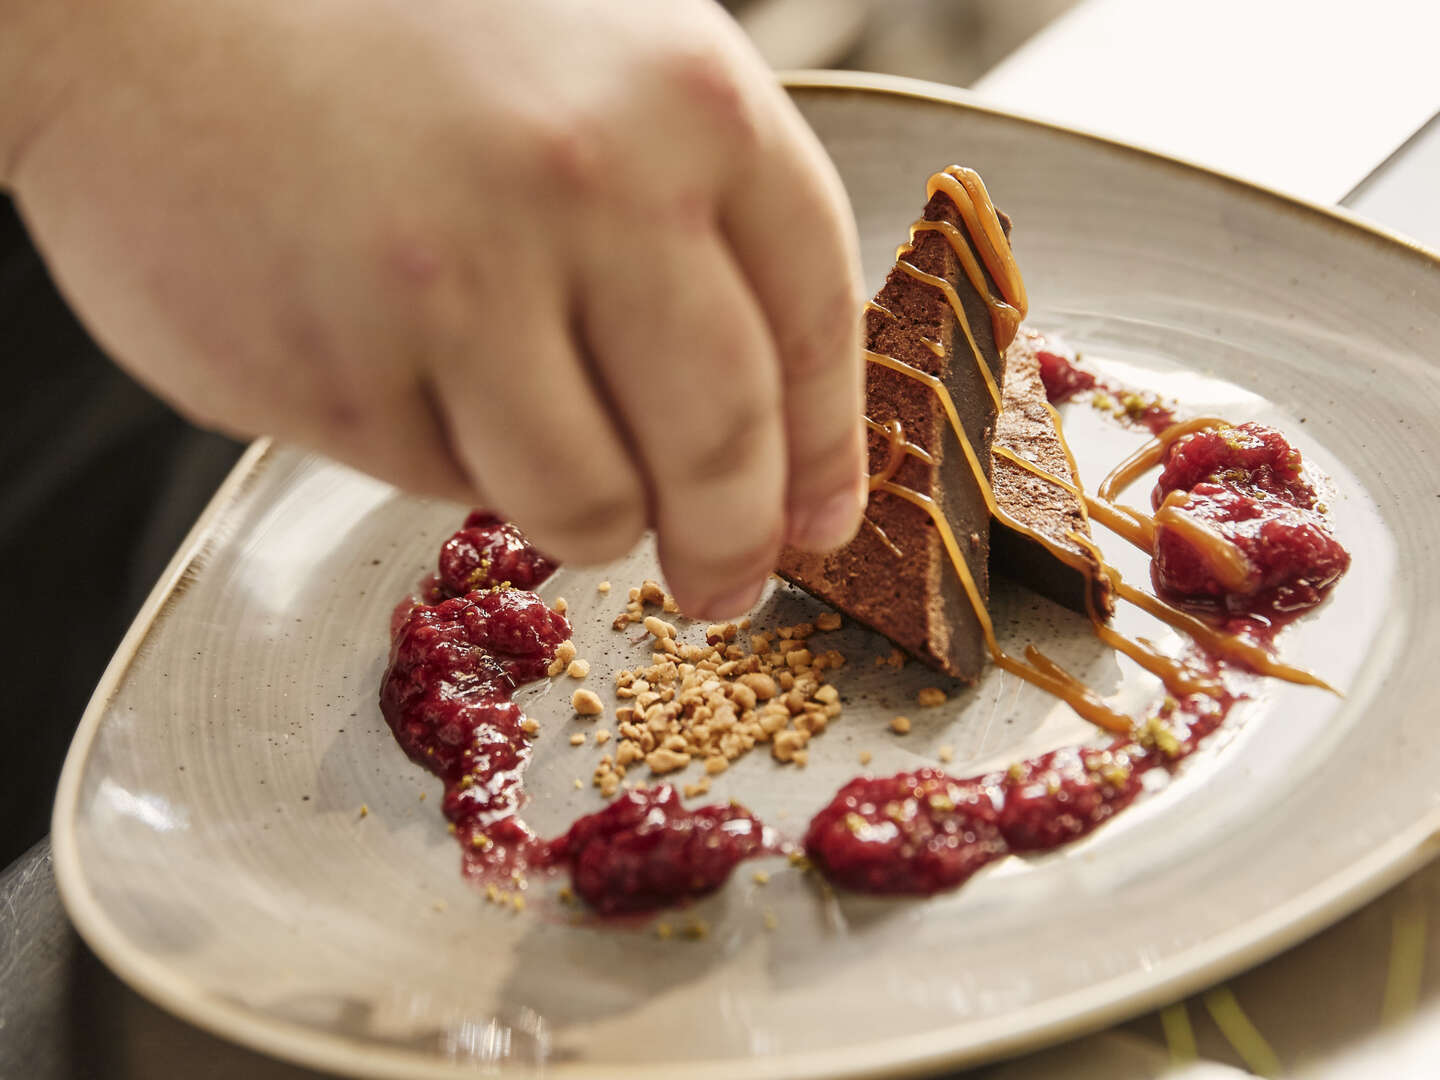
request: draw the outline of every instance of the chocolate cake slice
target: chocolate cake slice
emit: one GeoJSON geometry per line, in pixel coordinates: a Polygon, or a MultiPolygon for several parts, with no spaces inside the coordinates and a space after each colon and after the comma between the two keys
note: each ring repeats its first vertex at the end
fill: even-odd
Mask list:
{"type": "MultiPolygon", "coordinates": [[[[996,572],[1017,581],[1064,606],[1085,614],[1087,589],[1097,614],[1107,619],[1113,613],[1114,599],[1107,579],[1098,574],[1098,563],[1090,551],[1071,538],[1069,534],[1092,535],[1083,502],[1073,493],[1032,472],[999,453],[992,453],[991,482],[997,505],[1022,525],[1042,534],[1074,556],[1086,569],[1069,565],[1054,556],[1036,539],[997,522],[991,534],[991,566],[996,572]]],[[[1022,327],[1006,351],[1003,408],[996,425],[993,448],[1003,448],[1079,489],[1079,479],[1046,395],[1037,355],[1044,338],[1022,327]]]]}
{"type": "MultiPolygon", "coordinates": [[[[1091,535],[1083,502],[1075,493],[990,450],[993,442],[1078,489],[1078,479],[1040,377],[1036,339],[1023,329],[1000,357],[987,298],[975,289],[949,239],[940,231],[920,229],[866,312],[866,409],[870,474],[885,475],[895,442],[886,427],[898,419],[905,441],[921,453],[904,453],[889,480],[937,505],[958,545],[982,606],[988,607],[990,566],[1064,605],[1085,613],[1087,593],[1097,615],[1108,619],[1115,604],[1107,582],[1095,574],[1095,558],[1070,534],[1091,535]],[[938,395],[926,383],[884,364],[887,357],[938,378],[948,390],[979,465],[991,483],[997,505],[1020,529],[997,523],[994,529],[982,492],[938,395]],[[977,351],[1002,394],[1003,409],[999,411],[976,356],[977,351]],[[947,292],[952,290],[966,316],[970,338],[956,317],[947,292]],[[1061,559],[1027,531],[1039,532],[1067,554],[1061,559]]],[[[883,487],[872,491],[861,531],[848,546],[823,556],[786,549],[777,570],[786,579],[882,634],[916,658],[962,681],[974,682],[988,656],[982,624],[927,509],[883,487]]],[[[956,226],[949,234],[967,245],[979,266],[986,266],[953,200],[941,189],[928,200],[922,219],[956,226]]],[[[985,281],[992,297],[1000,292],[986,270],[985,281]]],[[[1010,219],[996,211],[1008,238],[1010,219]]]]}
{"type": "MultiPolygon", "coordinates": [[[[940,534],[926,510],[888,491],[873,491],[861,530],[850,544],[828,556],[785,550],[778,571],[781,576],[877,631],[914,656],[960,680],[973,681],[984,667],[987,655],[980,621],[951,563],[940,534]]],[[[905,454],[891,480],[937,503],[961,550],[982,602],[988,604],[990,517],[980,489],[938,397],[927,385],[904,373],[871,361],[867,364],[866,389],[870,474],[882,473],[890,457],[891,439],[878,428],[898,419],[905,438],[931,458],[905,454]]],[[[865,314],[866,348],[939,378],[947,388],[981,467],[988,470],[997,410],[972,349],[943,289],[914,277],[898,262],[865,314]]],[[[903,260],[916,270],[948,282],[960,300],[974,340],[997,386],[1004,375],[986,301],[975,291],[945,234],[921,230],[903,260]]],[[[943,191],[936,191],[924,209],[924,220],[950,222],[976,251],[956,206],[943,191]]]]}

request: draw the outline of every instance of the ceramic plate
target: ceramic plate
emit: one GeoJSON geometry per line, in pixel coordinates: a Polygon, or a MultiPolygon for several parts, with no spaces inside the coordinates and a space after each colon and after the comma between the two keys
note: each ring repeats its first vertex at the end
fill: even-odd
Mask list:
{"type": "MultiPolygon", "coordinates": [[[[403,759],[376,709],[391,609],[428,569],[463,508],[416,500],[315,456],[257,443],[215,499],[121,648],[86,714],[63,774],[54,823],[55,866],[69,914],[94,950],[141,993],[214,1032],[329,1071],[379,1077],[452,1077],[483,1067],[571,1078],[915,1076],[1059,1038],[1165,1001],[1274,952],[1354,907],[1431,855],[1440,818],[1440,745],[1432,726],[1440,688],[1440,479],[1432,418],[1440,414],[1440,269],[1433,257],[1341,216],[1149,153],[970,105],[955,92],[892,80],[812,77],[795,82],[793,94],[836,160],[858,211],[867,275],[877,285],[922,201],[926,175],[953,160],[976,166],[1015,223],[1015,245],[1040,326],[1061,330],[1112,376],[1173,393],[1192,411],[1276,422],[1331,479],[1334,522],[1355,563],[1324,610],[1282,639],[1286,656],[1323,673],[1345,696],[1268,683],[1172,781],[1085,841],[1053,855],[997,863],[960,890],[925,901],[831,897],[777,859],[764,886],[745,867],[721,893],[681,915],[708,923],[703,941],[660,940],[650,924],[596,925],[554,899],[557,883],[535,882],[525,913],[501,910],[464,882],[438,810],[439,784],[403,759]]],[[[910,706],[927,673],[876,669],[880,639],[848,629],[834,641],[853,661],[835,679],[849,705],[798,771],[754,753],[714,786],[792,834],[856,770],[862,749],[885,771],[931,762],[949,744],[960,775],[1089,736],[1067,709],[1001,672],[923,714],[910,706]],[[916,722],[904,740],[888,733],[887,720],[904,708],[916,722]]],[[[569,688],[537,686],[523,699],[543,728],[531,772],[532,820],[549,832],[600,803],[588,781],[597,750],[570,748],[569,688]]],[[[1036,641],[1107,693],[1145,695],[1151,689],[1069,615],[1015,587],[996,587],[997,621],[1007,642],[1036,641]]],[[[599,572],[562,569],[543,591],[568,598],[577,640],[600,682],[637,649],[608,626],[626,587],[655,572],[649,549],[599,572]]],[[[1140,440],[1081,404],[1066,419],[1089,483],[1140,440]]],[[[815,609],[803,596],[772,592],[756,619],[772,623],[815,609]]]]}

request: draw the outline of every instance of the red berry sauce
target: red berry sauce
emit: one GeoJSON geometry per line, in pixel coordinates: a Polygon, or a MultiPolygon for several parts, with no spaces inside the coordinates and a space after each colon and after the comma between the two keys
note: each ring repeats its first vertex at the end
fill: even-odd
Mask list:
{"type": "Polygon", "coordinates": [[[1317,605],[1349,566],[1350,557],[1331,532],[1313,487],[1305,480],[1302,457],[1279,432],[1257,423],[1199,431],[1177,440],[1166,453],[1151,504],[1171,508],[1229,544],[1243,559],[1244,577],[1220,574],[1210,549],[1157,519],[1153,575],[1158,588],[1176,599],[1207,599],[1231,614],[1291,615],[1317,605]]]}
{"type": "MultiPolygon", "coordinates": [[[[1109,396],[1104,406],[1106,412],[1125,423],[1142,426],[1156,434],[1173,424],[1176,419],[1174,411],[1157,397],[1106,381],[1081,366],[1075,353],[1033,330],[1023,328],[1011,348],[1022,348],[1034,352],[1047,398],[1051,404],[1060,404],[1092,392],[1109,396]]],[[[1094,402],[1099,406],[1103,399],[1097,397],[1094,402]]]]}
{"type": "Polygon", "coordinates": [[[568,832],[551,842],[549,851],[552,862],[569,866],[576,893],[602,914],[619,914],[650,910],[707,894],[723,885],[739,861],[776,849],[766,838],[762,823],[738,805],[711,805],[686,810],[672,786],[626,791],[604,809],[576,820],[568,832]]]}
{"type": "Polygon", "coordinates": [[[719,888],[739,861],[773,848],[758,821],[738,806],[707,806],[688,811],[670,786],[626,793],[605,809],[577,821],[568,832],[547,844],[518,816],[524,797],[522,781],[532,745],[524,714],[511,698],[515,688],[543,677],[560,643],[571,637],[570,623],[529,589],[549,576],[555,564],[529,544],[516,527],[478,510],[441,548],[439,574],[424,590],[438,602],[401,605],[392,623],[392,657],[381,690],[381,709],[403,751],[446,783],[443,808],[462,847],[465,873],[484,881],[556,866],[570,867],[577,892],[602,913],[636,912],[677,903],[719,888]]]}
{"type": "Polygon", "coordinates": [[[805,840],[805,852],[830,880],[856,891],[887,894],[929,895],[959,885],[986,864],[1009,853],[1050,850],[1080,838],[1129,804],[1140,790],[1140,775],[1154,763],[1150,755],[1128,742],[1105,749],[1071,747],[1017,763],[1008,770],[958,780],[935,768],[880,778],[858,778],[849,782],[811,822],[805,840]]]}

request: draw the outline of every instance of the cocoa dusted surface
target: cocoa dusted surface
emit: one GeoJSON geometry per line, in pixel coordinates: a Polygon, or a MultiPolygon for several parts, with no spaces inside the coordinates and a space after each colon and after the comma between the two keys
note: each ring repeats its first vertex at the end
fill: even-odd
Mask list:
{"type": "MultiPolygon", "coordinates": [[[[784,577],[879,632],[912,655],[958,679],[972,683],[987,662],[984,640],[973,606],[955,574],[938,532],[924,510],[888,492],[871,494],[866,524],[848,546],[828,555],[784,551],[778,571],[784,577]]],[[[983,600],[988,602],[989,513],[938,396],[918,380],[871,362],[866,373],[867,414],[881,424],[898,417],[907,438],[936,458],[934,466],[907,454],[893,481],[937,500],[951,525],[983,600]]],[[[940,378],[946,384],[981,466],[988,469],[996,412],[964,333],[942,291],[895,268],[875,300],[898,318],[866,310],[866,346],[940,378]],[[937,355],[922,339],[939,342],[944,355],[937,355]]],[[[946,279],[956,288],[974,337],[998,386],[1004,374],[986,303],[974,290],[947,240],[935,231],[920,232],[907,261],[923,272],[946,279]]],[[[925,206],[925,219],[951,221],[968,237],[955,205],[943,194],[936,194],[925,206]]],[[[870,473],[882,471],[890,454],[888,438],[871,430],[868,435],[870,473]]]]}

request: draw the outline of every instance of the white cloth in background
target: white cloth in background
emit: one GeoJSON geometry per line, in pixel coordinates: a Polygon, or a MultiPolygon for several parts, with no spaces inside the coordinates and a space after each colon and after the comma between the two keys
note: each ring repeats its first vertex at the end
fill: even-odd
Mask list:
{"type": "Polygon", "coordinates": [[[1322,203],[1335,203],[1440,109],[1440,4],[1429,0],[1096,0],[1087,0],[1054,22],[978,81],[973,88],[995,104],[1171,153],[1322,203]]]}

